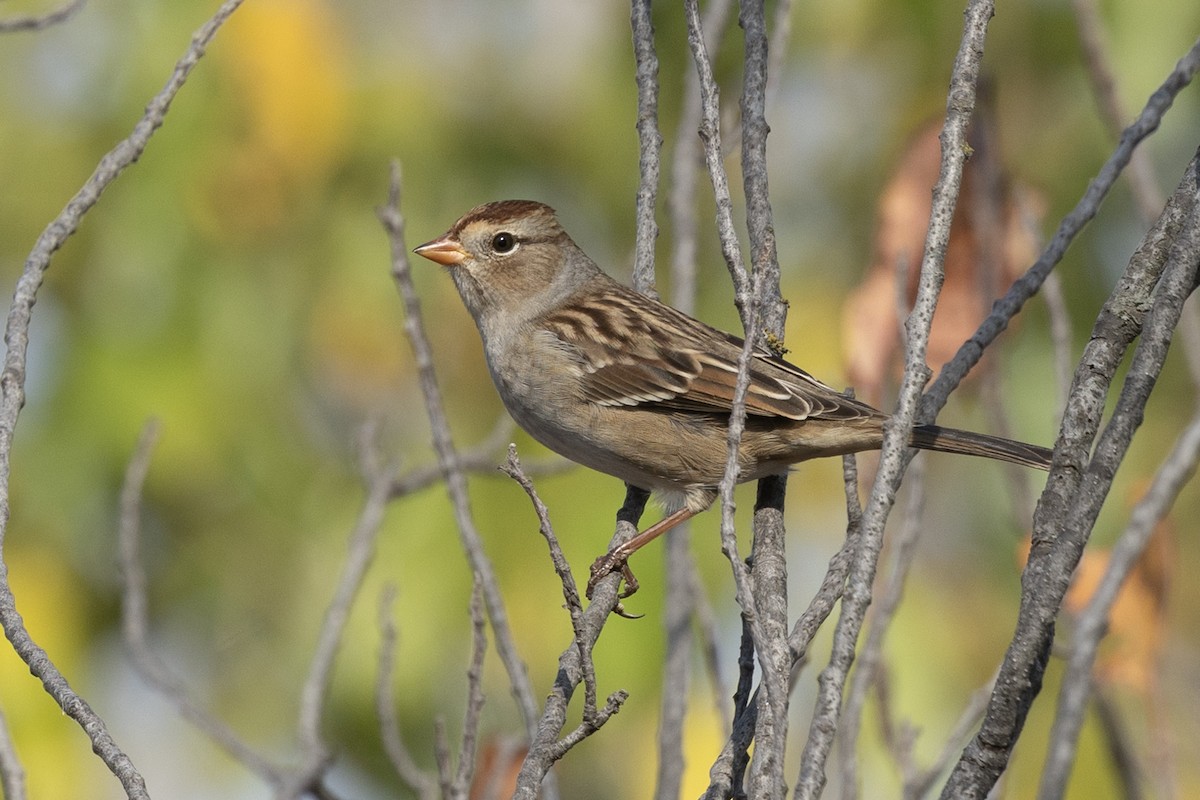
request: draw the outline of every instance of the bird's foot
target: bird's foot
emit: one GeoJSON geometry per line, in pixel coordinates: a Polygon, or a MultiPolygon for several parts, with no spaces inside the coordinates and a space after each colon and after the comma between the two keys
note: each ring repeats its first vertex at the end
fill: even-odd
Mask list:
{"type": "MultiPolygon", "coordinates": [[[[586,596],[590,600],[599,581],[619,569],[624,586],[618,593],[618,601],[632,596],[639,589],[639,584],[627,562],[628,555],[618,547],[598,558],[591,566],[589,579],[586,590],[586,596]]],[[[619,602],[614,611],[625,618],[636,618],[641,615],[630,615],[625,612],[622,606],[619,602]]]]}

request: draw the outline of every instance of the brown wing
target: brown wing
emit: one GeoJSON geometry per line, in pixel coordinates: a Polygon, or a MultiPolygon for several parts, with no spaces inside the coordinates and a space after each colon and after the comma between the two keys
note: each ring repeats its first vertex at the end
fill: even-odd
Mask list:
{"type": "MultiPolygon", "coordinates": [[[[578,355],[584,391],[592,402],[610,406],[648,406],[727,415],[731,410],[743,340],[715,329],[613,282],[606,291],[589,294],[587,300],[555,312],[543,320],[544,327],[578,355]]],[[[788,362],[760,350],[752,357],[746,403],[748,415],[795,419],[853,419],[878,415],[874,408],[845,397],[788,362]]]]}

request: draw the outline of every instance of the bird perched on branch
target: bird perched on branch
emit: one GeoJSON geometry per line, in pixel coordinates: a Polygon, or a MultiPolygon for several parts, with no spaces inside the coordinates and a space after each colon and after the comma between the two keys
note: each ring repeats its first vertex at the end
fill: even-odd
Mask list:
{"type": "MultiPolygon", "coordinates": [[[[604,273],[563,230],[552,208],[534,201],[508,200],[478,206],[459,219],[445,234],[416,248],[414,252],[447,268],[481,335],[491,376],[509,414],[538,442],[574,461],[659,495],[668,515],[594,563],[587,595],[601,576],[620,568],[626,577],[625,597],[637,588],[625,560],[644,544],[711,505],[726,468],[727,434],[743,341],[624,286],[604,273]]],[[[838,392],[775,354],[756,350],[749,366],[745,430],[738,449],[739,483],[781,473],[799,461],[881,448],[887,414],[838,392]]],[[[923,424],[911,432],[910,447],[986,457],[1047,470],[1051,454],[1046,448],[951,428],[923,424]]]]}

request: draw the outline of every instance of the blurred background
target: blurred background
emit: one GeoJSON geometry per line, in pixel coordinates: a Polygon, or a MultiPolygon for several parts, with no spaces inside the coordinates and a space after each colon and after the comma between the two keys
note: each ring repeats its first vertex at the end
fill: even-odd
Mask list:
{"type": "MultiPolygon", "coordinates": [[[[292,753],[299,690],[364,491],[356,466],[359,430],[376,423],[384,452],[406,468],[434,462],[384,233],[374,212],[385,200],[390,159],[402,163],[409,248],[441,233],[475,203],[517,196],[548,202],[589,255],[622,280],[631,271],[637,166],[636,101],[628,6],[619,3],[249,0],[220,33],[141,160],[116,182],[54,261],[34,313],[27,403],[16,434],[5,558],[28,629],[108,724],[158,797],[261,798],[270,790],[188,727],[132,673],[119,638],[115,507],[125,464],[148,417],[163,424],[146,487],[145,538],[154,646],[199,700],[272,758],[292,753]]],[[[835,387],[850,383],[843,305],[864,283],[875,254],[879,200],[922,127],[940,114],[962,24],[961,3],[824,1],[800,4],[768,117],[772,196],[789,316],[790,358],[835,387]]],[[[215,3],[110,0],[50,30],[0,37],[0,277],[12,287],[37,236],[137,119],[215,3]]],[[[990,676],[1012,632],[1027,514],[999,465],[931,457],[922,550],[886,651],[895,713],[919,728],[918,756],[936,755],[967,696],[990,676]]],[[[431,769],[433,719],[443,716],[454,741],[463,711],[471,581],[442,485],[391,504],[377,557],[339,656],[326,734],[337,755],[334,783],[346,797],[396,797],[371,704],[378,648],[377,599],[386,582],[397,586],[399,716],[414,753],[431,769]]],[[[986,45],[997,159],[1039,210],[1032,234],[1047,237],[1112,149],[1088,86],[1070,4],[1018,1],[1000,7],[986,45]]],[[[1200,494],[1186,488],[1165,538],[1162,588],[1131,626],[1161,632],[1113,687],[1141,753],[1167,758],[1180,797],[1200,794],[1200,589],[1184,576],[1200,550],[1188,520],[1200,516],[1200,494]]],[[[661,548],[651,547],[634,562],[643,587],[630,606],[646,619],[610,624],[596,651],[601,694],[624,688],[632,697],[610,726],[559,765],[564,797],[649,797],[663,653],[661,548]]],[[[557,583],[525,494],[500,474],[471,477],[472,504],[539,699],[547,693],[570,630],[557,583]]],[[[35,798],[121,797],[84,738],[8,650],[0,653],[0,699],[35,798]]],[[[464,448],[485,437],[503,411],[487,377],[476,332],[446,275],[426,262],[413,264],[456,443],[464,448]]],[[[1200,31],[1200,5],[1172,0],[1102,5],[1122,98],[1131,119],[1200,31]]],[[[1037,299],[1000,343],[992,364],[1015,437],[1051,444],[1060,414],[1045,305],[1037,299]]],[[[1122,184],[1059,267],[1078,352],[1109,289],[1145,228],[1122,184]]],[[[792,478],[788,514],[793,612],[803,610],[845,532],[839,462],[802,465],[792,478]]],[[[1093,538],[1099,548],[1110,543],[1196,402],[1180,352],[1174,352],[1093,538]]],[[[536,480],[577,574],[605,549],[624,490],[617,480],[579,469],[536,480]]],[[[729,569],[719,552],[716,513],[695,522],[691,544],[716,611],[727,685],[733,682],[739,626],[729,569]]],[[[671,144],[690,63],[680,8],[655,6],[663,134],[671,144]]],[[[707,201],[703,201],[697,316],[731,331],[739,328],[707,201]]],[[[708,680],[697,677],[688,728],[686,796],[698,796],[723,736],[708,680]]],[[[1189,91],[1146,147],[1168,194],[1196,146],[1197,95],[1189,91]]],[[[1033,796],[1062,663],[1055,661],[1004,786],[1004,797],[1033,796]]],[[[1118,797],[1101,737],[1088,726],[1070,796],[1118,797]]],[[[520,730],[503,671],[489,652],[483,734],[493,743],[520,730]]],[[[896,781],[868,709],[863,780],[869,796],[893,796],[896,781]]],[[[939,418],[950,425],[995,429],[978,387],[966,387],[939,418]]],[[[715,58],[726,105],[740,96],[741,32],[735,26],[715,58]]],[[[792,719],[795,756],[805,738],[816,667],[801,675],[792,719]]],[[[513,434],[527,465],[551,456],[521,433],[513,434]]],[[[52,4],[9,0],[0,14],[39,13],[52,4]]],[[[672,233],[660,213],[659,263],[666,265],[672,233]]],[[[813,655],[822,664],[829,642],[820,637],[813,655]]]]}

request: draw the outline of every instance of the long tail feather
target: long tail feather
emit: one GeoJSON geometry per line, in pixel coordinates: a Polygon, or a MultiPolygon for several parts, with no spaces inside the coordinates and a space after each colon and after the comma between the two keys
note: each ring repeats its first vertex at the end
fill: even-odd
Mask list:
{"type": "Polygon", "coordinates": [[[933,425],[918,426],[913,430],[910,445],[917,448],[952,453],[981,456],[1048,471],[1051,462],[1052,450],[1043,447],[993,436],[933,425]]]}

